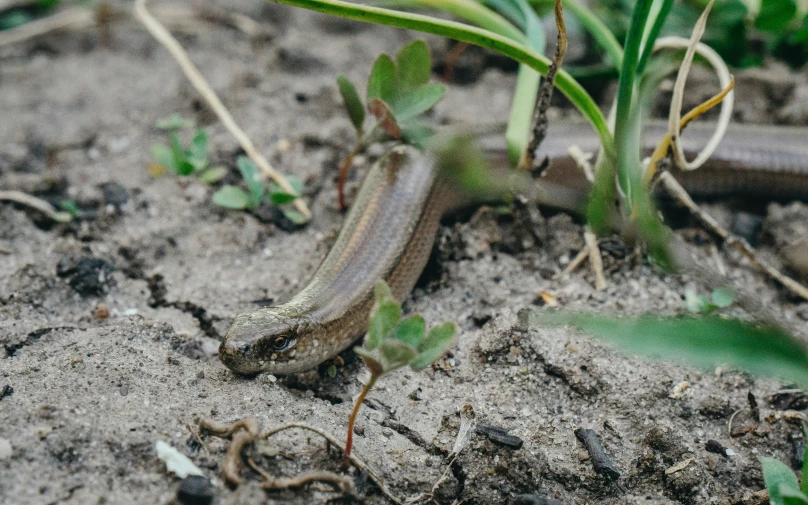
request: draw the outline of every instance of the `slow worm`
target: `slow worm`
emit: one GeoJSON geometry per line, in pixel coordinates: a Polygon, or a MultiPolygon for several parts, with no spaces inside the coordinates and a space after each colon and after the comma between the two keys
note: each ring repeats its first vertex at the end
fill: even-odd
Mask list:
{"type": "MultiPolygon", "coordinates": [[[[241,373],[294,373],[311,369],[345,349],[365,332],[373,302],[372,297],[373,286],[379,278],[387,281],[399,302],[408,296],[428,260],[442,216],[450,207],[451,190],[438,176],[434,160],[410,147],[399,146],[391,150],[370,169],[334,245],[305,288],[285,303],[238,315],[219,348],[219,357],[228,368],[241,373]]],[[[693,196],[741,196],[779,200],[808,199],[808,130],[796,128],[733,126],[707,165],[695,171],[676,175],[693,196]]],[[[539,182],[543,204],[571,211],[579,210],[586,197],[587,183],[567,153],[568,145],[577,145],[589,153],[597,149],[598,141],[587,124],[551,124],[550,133],[538,153],[551,159],[551,170],[539,182]]],[[[708,137],[710,125],[690,125],[684,137],[685,144],[692,152],[693,144],[708,137]]],[[[649,126],[646,130],[648,140],[657,139],[663,134],[660,126],[649,126]]]]}

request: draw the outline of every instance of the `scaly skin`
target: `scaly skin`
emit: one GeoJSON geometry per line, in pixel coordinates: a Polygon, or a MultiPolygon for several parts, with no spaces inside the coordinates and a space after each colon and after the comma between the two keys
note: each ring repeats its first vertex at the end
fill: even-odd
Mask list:
{"type": "MultiPolygon", "coordinates": [[[[382,278],[390,285],[394,297],[400,302],[409,295],[428,260],[442,214],[451,207],[451,194],[438,177],[434,160],[409,147],[396,147],[371,168],[344,223],[336,242],[306,287],[286,303],[239,315],[220,346],[219,357],[226,366],[239,373],[271,372],[280,374],[306,371],[341,352],[366,331],[372,304],[373,285],[382,278]]],[[[795,128],[732,127],[708,164],[693,172],[677,175],[691,194],[702,196],[740,195],[779,200],[808,199],[808,130],[795,128]]],[[[585,200],[586,183],[567,153],[567,146],[574,144],[589,152],[597,148],[597,139],[586,124],[559,124],[550,126],[550,134],[538,152],[552,161],[552,169],[539,183],[544,204],[577,212],[585,200]]],[[[691,125],[683,137],[687,148],[691,138],[701,143],[709,134],[708,127],[691,125]]],[[[650,125],[645,131],[662,130],[658,125],[650,125]]]]}

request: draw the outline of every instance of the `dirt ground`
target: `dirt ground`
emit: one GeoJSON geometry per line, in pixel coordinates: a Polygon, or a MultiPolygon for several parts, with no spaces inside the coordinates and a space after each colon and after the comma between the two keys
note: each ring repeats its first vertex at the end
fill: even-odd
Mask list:
{"type": "MultiPolygon", "coordinates": [[[[362,82],[380,51],[395,52],[414,35],[403,31],[347,22],[259,1],[215,2],[213,6],[245,13],[266,27],[268,38],[257,42],[226,26],[205,23],[179,38],[240,124],[279,169],[304,179],[314,218],[308,227],[292,232],[250,214],[219,209],[210,202],[211,188],[198,180],[149,176],[150,144],[166,141],[154,121],[176,112],[208,128],[214,161],[233,168],[240,148],[201,103],[166,51],[133,22],[114,25],[105,37],[94,30],[55,34],[0,50],[0,188],[28,191],[55,202],[69,197],[79,204],[81,219],[57,226],[22,206],[0,204],[0,318],[0,390],[0,453],[0,504],[84,504],[169,503],[180,483],[157,458],[154,444],[161,439],[185,453],[211,477],[216,477],[228,442],[203,435],[201,445],[186,426],[200,416],[229,422],[249,415],[265,426],[295,420],[317,425],[342,438],[353,396],[361,389],[362,366],[349,353],[334,379],[314,372],[288,377],[234,375],[217,361],[216,348],[235,315],[256,308],[255,300],[285,300],[304,284],[327,251],[341,223],[334,182],[338,165],[354,141],[334,81],[338,73],[362,82]]],[[[416,373],[404,369],[383,379],[360,413],[355,450],[401,498],[429,491],[445,470],[463,406],[471,403],[481,423],[503,429],[520,441],[477,432],[434,496],[440,504],[543,503],[539,496],[568,504],[746,504],[763,485],[758,458],[769,455],[791,463],[803,440],[799,426],[779,419],[778,410],[808,408],[801,396],[770,398],[787,384],[724,369],[702,372],[685,366],[627,356],[568,329],[524,329],[515,315],[546,290],[566,308],[625,314],[679,314],[685,312],[683,294],[697,279],[663,273],[613,240],[605,244],[609,289],[597,293],[587,268],[555,281],[553,277],[582,247],[581,226],[567,215],[547,213],[513,220],[483,208],[471,217],[454,217],[442,229],[432,263],[404,308],[431,321],[455,320],[463,331],[456,347],[441,368],[416,373]],[[594,429],[621,476],[615,479],[596,474],[575,429],[594,429]],[[763,422],[756,426],[748,407],[748,393],[757,397],[763,422]],[[749,426],[745,434],[729,439],[728,422],[737,409],[733,426],[749,426]],[[735,452],[729,457],[707,450],[710,439],[735,452]],[[674,389],[687,380],[691,387],[678,398],[674,389]]],[[[738,73],[738,120],[808,124],[803,99],[808,93],[808,76],[771,63],[766,69],[738,73]]],[[[485,67],[450,88],[433,116],[442,123],[505,121],[516,74],[489,58],[485,67]]],[[[311,434],[289,431],[251,450],[252,457],[271,474],[290,476],[309,469],[338,469],[338,454],[311,434]]],[[[794,299],[733,254],[717,253],[733,281],[756,294],[774,316],[807,337],[808,304],[794,299]]],[[[218,504],[326,503],[340,496],[323,486],[267,494],[256,487],[256,474],[244,473],[251,483],[233,491],[219,484],[213,489],[218,504]]],[[[773,245],[806,206],[756,206],[766,220],[760,243],[764,256],[778,262],[773,245]]],[[[682,231],[710,262],[716,258],[704,233],[690,226],[682,231]]],[[[723,202],[709,205],[725,223],[737,220],[736,204],[723,202]]],[[[372,484],[367,484],[367,503],[389,503],[372,484]]],[[[354,192],[368,163],[361,161],[350,184],[354,192]]],[[[437,54],[445,54],[446,42],[428,38],[437,54]]],[[[792,225],[787,234],[807,232],[792,225]]]]}

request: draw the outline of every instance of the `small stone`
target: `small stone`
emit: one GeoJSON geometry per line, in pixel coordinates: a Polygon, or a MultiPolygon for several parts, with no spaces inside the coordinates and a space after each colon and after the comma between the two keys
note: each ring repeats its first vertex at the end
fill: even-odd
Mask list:
{"type": "Polygon", "coordinates": [[[213,489],[209,480],[202,476],[192,475],[183,479],[177,492],[177,500],[184,505],[210,505],[213,500],[213,489]]]}
{"type": "Polygon", "coordinates": [[[384,436],[388,438],[392,437],[394,433],[392,429],[386,427],[382,429],[382,433],[384,436]]]}
{"type": "Polygon", "coordinates": [[[421,387],[418,387],[409,394],[408,396],[411,400],[416,401],[421,401],[423,398],[422,392],[423,392],[421,387]]]}
{"type": "Polygon", "coordinates": [[[13,453],[13,449],[11,444],[9,440],[0,438],[0,461],[4,461],[10,459],[13,453]]]}

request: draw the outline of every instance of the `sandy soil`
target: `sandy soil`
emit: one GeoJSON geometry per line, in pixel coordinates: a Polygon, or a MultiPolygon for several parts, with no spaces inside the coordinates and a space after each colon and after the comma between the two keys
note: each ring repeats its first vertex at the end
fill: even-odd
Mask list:
{"type": "MultiPolygon", "coordinates": [[[[234,29],[206,24],[179,38],[245,130],[280,169],[304,179],[315,220],[306,228],[292,233],[250,214],[221,210],[210,203],[211,188],[197,180],[149,176],[150,144],[166,140],[153,122],[174,112],[194,118],[210,132],[213,160],[233,168],[240,148],[205,109],[166,51],[133,23],[114,26],[106,40],[94,31],[54,34],[0,51],[0,188],[28,191],[56,202],[67,197],[77,202],[84,217],[70,224],[54,225],[32,211],[7,203],[0,209],[0,277],[0,387],[10,386],[0,400],[0,504],[168,503],[176,494],[180,481],[157,458],[153,444],[161,439],[183,451],[211,477],[216,477],[228,442],[205,436],[201,446],[185,425],[202,416],[228,422],[250,415],[266,426],[294,420],[315,424],[342,437],[352,398],[361,389],[362,366],[348,353],[335,379],[315,372],[289,377],[238,377],[223,367],[214,353],[235,314],[255,308],[255,300],[288,298],[305,283],[327,250],[341,224],[334,183],[338,162],[352,147],[352,130],[343,112],[334,79],[340,72],[361,83],[379,51],[394,52],[413,35],[397,30],[344,22],[259,1],[221,2],[263,23],[270,39],[253,43],[234,29]]],[[[478,432],[435,494],[438,504],[540,503],[539,496],[570,504],[738,504],[763,487],[758,457],[773,456],[789,462],[803,439],[798,425],[765,421],[750,432],[730,440],[727,421],[739,409],[733,425],[754,427],[746,400],[750,391],[758,400],[763,419],[778,409],[808,407],[799,397],[789,408],[768,398],[787,385],[728,370],[699,371],[681,365],[629,357],[567,329],[524,329],[515,312],[531,305],[542,290],[554,294],[562,307],[621,313],[683,314],[685,288],[696,280],[662,273],[612,240],[606,251],[609,289],[597,293],[585,268],[561,280],[552,280],[582,245],[581,228],[570,216],[529,213],[513,220],[483,208],[470,218],[453,218],[443,226],[433,262],[404,307],[433,321],[456,320],[463,332],[458,344],[440,369],[397,372],[381,381],[360,414],[356,451],[400,497],[428,491],[445,470],[463,404],[472,404],[481,423],[504,429],[524,443],[517,449],[478,432]],[[595,473],[586,451],[573,432],[579,427],[595,430],[621,476],[616,481],[595,473]],[[706,450],[708,439],[733,448],[729,458],[706,450]],[[676,399],[674,388],[687,380],[691,387],[676,399]]],[[[807,123],[801,100],[808,92],[806,74],[793,74],[773,63],[766,69],[739,73],[739,120],[807,123]]],[[[450,89],[434,115],[439,122],[505,121],[515,74],[491,64],[450,89]]],[[[250,451],[258,463],[273,474],[292,475],[308,469],[338,469],[338,454],[307,433],[287,432],[250,451]]],[[[732,279],[758,295],[775,317],[807,336],[808,309],[732,254],[718,253],[732,279]]],[[[252,483],[236,490],[214,487],[217,504],[324,503],[339,496],[323,486],[267,494],[257,488],[255,474],[245,474],[252,483]]],[[[778,262],[772,246],[791,218],[768,220],[760,243],[764,256],[778,262]]],[[[710,242],[699,230],[685,229],[707,261],[713,261],[710,242]]],[[[721,203],[710,206],[728,224],[737,218],[737,205],[721,203]]],[[[365,486],[368,503],[388,503],[373,485],[365,486]]],[[[368,164],[360,162],[350,186],[355,190],[368,164]]],[[[794,203],[785,215],[805,215],[805,207],[794,203]]],[[[435,53],[445,53],[446,43],[430,37],[435,53]]],[[[782,217],[784,209],[757,208],[782,217]]]]}

